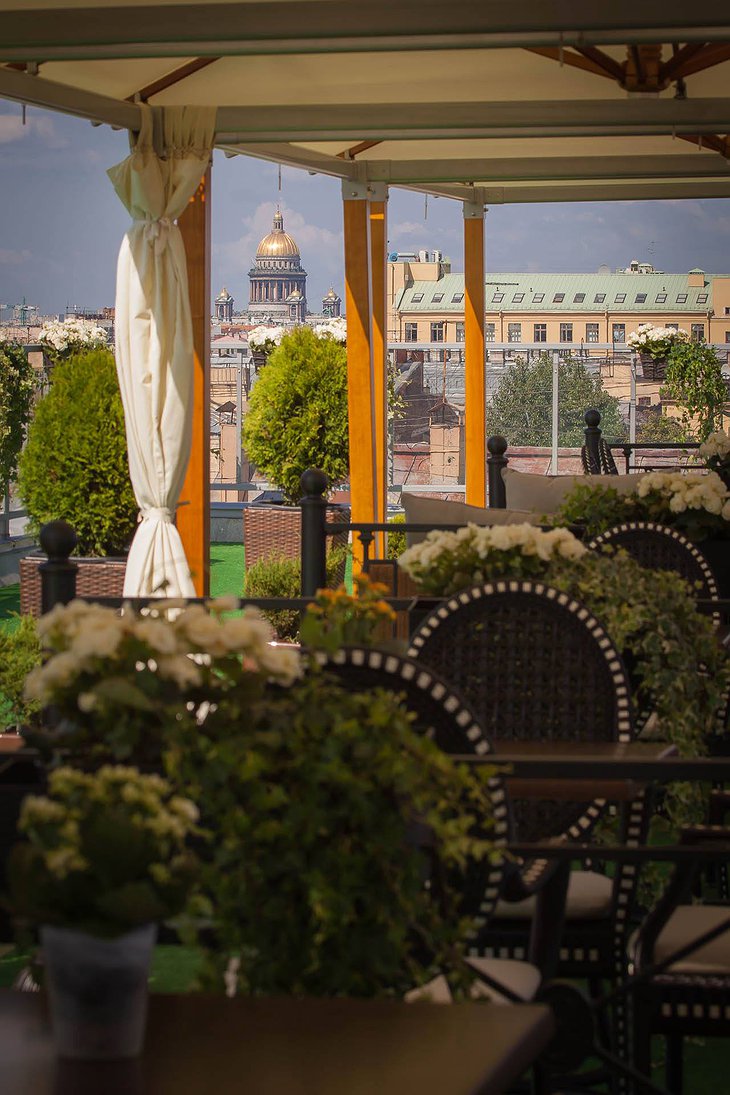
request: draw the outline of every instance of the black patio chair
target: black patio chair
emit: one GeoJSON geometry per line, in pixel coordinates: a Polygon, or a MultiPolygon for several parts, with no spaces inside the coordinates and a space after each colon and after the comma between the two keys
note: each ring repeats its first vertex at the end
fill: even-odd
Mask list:
{"type": "Polygon", "coordinates": [[[606,441],[601,437],[598,442],[596,455],[585,444],[581,448],[581,463],[584,474],[619,475],[618,468],[613,457],[611,450],[606,441]]]}
{"type": "MultiPolygon", "coordinates": [[[[584,605],[563,593],[540,582],[500,581],[458,593],[433,612],[413,635],[409,654],[446,678],[467,699],[499,754],[500,747],[516,741],[630,742],[635,736],[629,681],[621,657],[603,628],[584,605]]],[[[558,975],[588,980],[592,995],[600,995],[606,982],[615,984],[625,975],[627,946],[636,906],[637,868],[632,864],[619,864],[612,878],[595,869],[571,872],[558,975]]],[[[519,840],[548,839],[571,841],[584,839],[608,807],[607,798],[586,802],[512,800],[515,829],[519,840]]],[[[484,954],[523,955],[533,906],[527,901],[522,907],[499,904],[484,941],[484,954]]],[[[648,790],[642,789],[618,810],[619,839],[629,846],[641,843],[646,835],[650,813],[648,790]]],[[[626,1053],[625,1011],[621,1000],[617,1002],[611,1045],[619,1056],[626,1053]]]]}

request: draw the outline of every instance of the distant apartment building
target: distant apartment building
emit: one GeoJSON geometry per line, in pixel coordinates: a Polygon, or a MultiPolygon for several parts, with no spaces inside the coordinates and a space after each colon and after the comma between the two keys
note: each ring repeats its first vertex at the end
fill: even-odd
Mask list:
{"type": "MultiPolygon", "coordinates": [[[[694,339],[730,347],[730,274],[708,274],[697,268],[685,274],[669,274],[655,270],[650,264],[633,260],[625,270],[612,272],[605,268],[596,273],[531,273],[489,272],[486,277],[485,343],[528,347],[555,346],[605,354],[607,347],[619,351],[626,348],[628,336],[644,322],[683,329],[694,339]]],[[[387,280],[388,338],[390,343],[449,344],[464,342],[464,275],[451,272],[451,263],[437,251],[390,255],[387,280]]]]}

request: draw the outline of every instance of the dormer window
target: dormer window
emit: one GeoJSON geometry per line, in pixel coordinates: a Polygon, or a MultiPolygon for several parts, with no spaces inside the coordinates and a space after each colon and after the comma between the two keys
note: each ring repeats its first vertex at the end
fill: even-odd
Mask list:
{"type": "Polygon", "coordinates": [[[423,301],[423,293],[417,293],[419,294],[415,294],[412,298],[412,303],[419,303],[423,301]]]}
{"type": "Polygon", "coordinates": [[[439,294],[434,295],[432,299],[432,303],[440,303],[443,299],[444,294],[443,293],[439,293],[439,294]]]}
{"type": "Polygon", "coordinates": [[[556,293],[553,298],[553,303],[562,303],[565,298],[565,293],[556,293]]]}
{"type": "Polygon", "coordinates": [[[504,293],[495,293],[492,299],[493,303],[501,303],[504,299],[504,293]]]}
{"type": "Polygon", "coordinates": [[[524,300],[525,293],[520,293],[513,296],[513,303],[522,303],[524,300]]]}
{"type": "Polygon", "coordinates": [[[606,293],[595,294],[594,303],[601,303],[605,302],[606,297],[606,293]]]}
{"type": "Polygon", "coordinates": [[[635,304],[642,304],[646,302],[647,298],[647,293],[637,294],[635,298],[635,304]]]}
{"type": "Polygon", "coordinates": [[[679,304],[685,304],[688,299],[688,294],[684,293],[685,294],[678,294],[676,301],[679,304]]]}
{"type": "Polygon", "coordinates": [[[706,304],[708,300],[708,293],[698,294],[697,301],[698,304],[706,304]]]}
{"type": "Polygon", "coordinates": [[[586,293],[579,293],[574,296],[573,303],[583,303],[585,300],[586,293]]]}

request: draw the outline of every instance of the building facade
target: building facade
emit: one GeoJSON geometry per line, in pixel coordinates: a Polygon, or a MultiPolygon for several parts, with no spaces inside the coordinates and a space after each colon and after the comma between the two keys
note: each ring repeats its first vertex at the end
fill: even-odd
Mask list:
{"type": "Polygon", "coordinates": [[[250,286],[248,312],[254,321],[289,324],[304,323],[307,314],[306,287],[307,272],[302,267],[299,249],[293,238],[284,231],[283,216],[277,208],[273,221],[272,230],[259,243],[254,264],[249,273],[250,286]]]}
{"type": "MultiPolygon", "coordinates": [[[[550,274],[522,273],[488,273],[486,279],[485,343],[529,347],[554,346],[605,354],[606,350],[625,351],[628,338],[642,323],[678,327],[695,339],[730,348],[730,274],[710,275],[697,268],[685,274],[668,274],[655,270],[651,265],[633,260],[625,270],[613,272],[550,274]]],[[[431,344],[464,342],[464,275],[451,272],[450,262],[436,253],[421,252],[417,255],[393,255],[387,265],[388,342],[431,344]]]]}

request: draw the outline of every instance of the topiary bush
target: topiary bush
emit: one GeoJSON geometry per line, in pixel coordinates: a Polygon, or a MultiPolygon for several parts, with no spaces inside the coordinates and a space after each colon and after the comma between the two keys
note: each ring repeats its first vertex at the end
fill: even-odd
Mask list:
{"type": "Polygon", "coordinates": [[[113,355],[108,350],[94,350],[71,358],[54,370],[50,391],[38,405],[20,461],[19,488],[30,518],[31,532],[47,521],[63,518],[75,528],[78,539],[77,554],[101,556],[124,553],[134,532],[138,510],[129,477],[123,412],[113,355]]]}
{"type": "Polygon", "coordinates": [[[283,336],[280,344],[271,354],[252,391],[243,431],[243,440],[247,455],[267,478],[281,488],[291,502],[297,503],[301,496],[300,475],[309,467],[320,468],[333,483],[341,480],[348,474],[349,462],[346,348],[329,336],[317,337],[310,328],[300,327],[283,336]]]}

